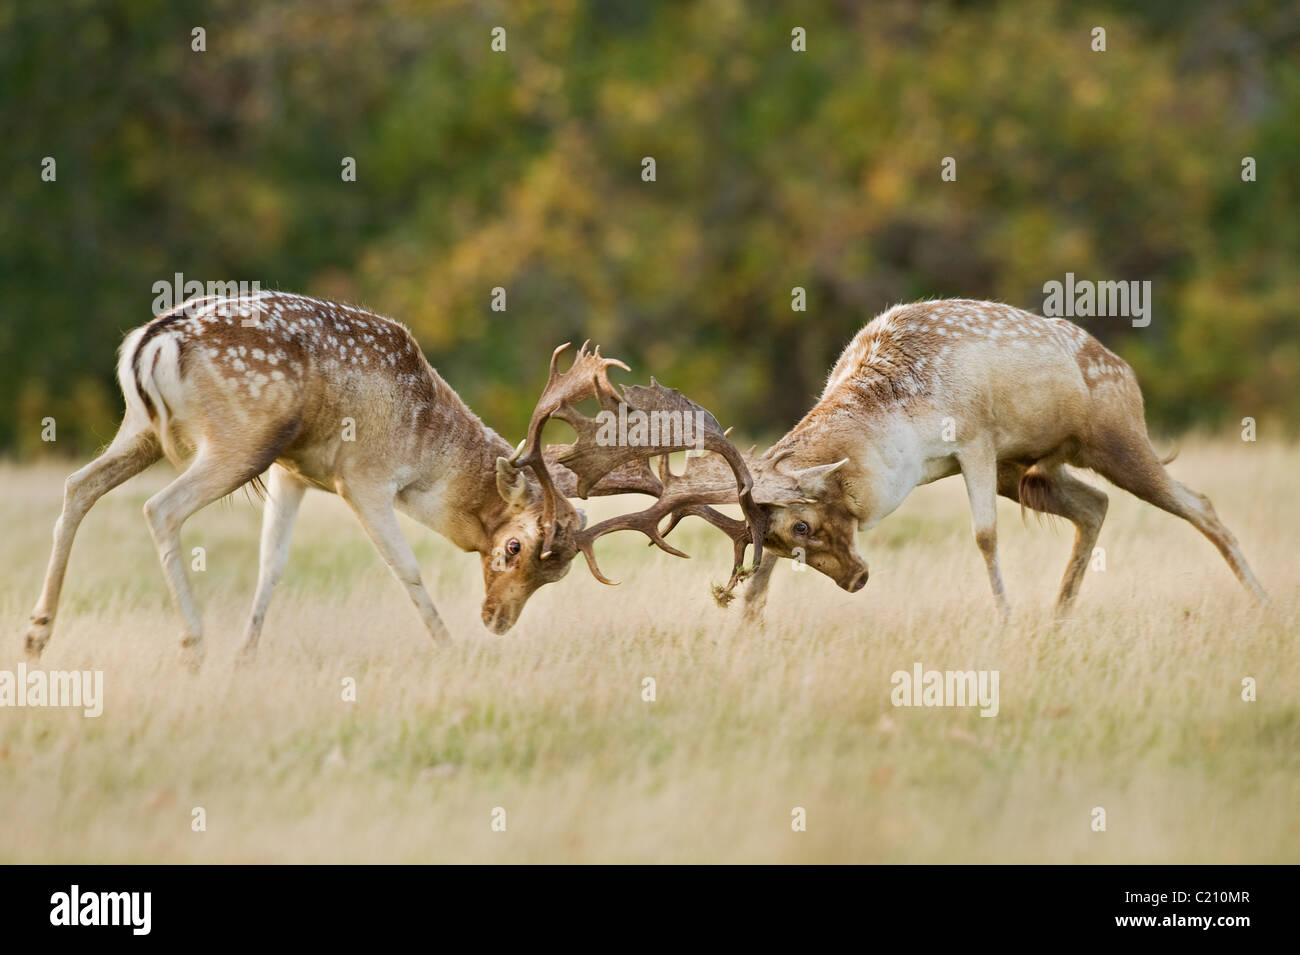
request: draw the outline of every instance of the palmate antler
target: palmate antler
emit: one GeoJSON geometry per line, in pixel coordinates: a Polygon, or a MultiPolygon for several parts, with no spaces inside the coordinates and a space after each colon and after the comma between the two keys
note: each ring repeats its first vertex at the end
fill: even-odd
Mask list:
{"type": "Polygon", "coordinates": [[[555,535],[556,489],[545,461],[541,438],[545,425],[550,418],[557,417],[578,428],[574,421],[586,421],[572,405],[595,397],[604,409],[617,404],[617,395],[608,379],[609,367],[615,367],[630,370],[627,365],[615,359],[601,358],[598,346],[594,352],[587,352],[588,342],[584,342],[568,371],[561,374],[558,370],[559,355],[569,347],[569,343],[556,347],[551,358],[547,383],[532,415],[525,441],[511,458],[511,464],[531,470],[541,486],[543,497],[543,511],[541,520],[543,540],[540,556],[543,560],[550,558],[555,535]]]}
{"type": "Polygon", "coordinates": [[[670,529],[685,515],[695,513],[728,530],[736,544],[733,586],[743,564],[745,546],[753,542],[755,566],[761,559],[764,515],[752,498],[753,481],[743,459],[713,416],[695,402],[651,379],[650,386],[626,386],[620,395],[608,381],[608,368],[628,366],[588,350],[585,342],[567,373],[558,372],[558,357],[568,346],[558,347],[552,356],[549,379],[533,415],[525,443],[515,455],[515,466],[531,468],[543,491],[543,559],[549,556],[555,532],[555,495],[578,496],[636,492],[654,495],[657,502],[643,511],[612,517],[573,535],[595,578],[612,584],[599,570],[594,554],[594,541],[616,530],[636,530],[646,535],[652,544],[675,556],[689,556],[667,543],[658,525],[671,515],[670,529]],[[689,467],[683,476],[672,475],[667,463],[667,454],[689,450],[715,451],[728,470],[689,467]],[[541,449],[541,433],[549,418],[559,418],[572,426],[578,437],[572,444],[541,449]],[[738,500],[746,520],[742,522],[724,516],[706,505],[738,500]],[[661,423],[666,434],[653,427],[643,436],[628,431],[625,424],[638,416],[640,421],[661,423]],[[596,420],[582,415],[573,405],[594,397],[603,410],[596,420]],[[648,460],[660,457],[659,476],[650,471],[648,460]],[[564,486],[557,490],[556,475],[564,486]]]}

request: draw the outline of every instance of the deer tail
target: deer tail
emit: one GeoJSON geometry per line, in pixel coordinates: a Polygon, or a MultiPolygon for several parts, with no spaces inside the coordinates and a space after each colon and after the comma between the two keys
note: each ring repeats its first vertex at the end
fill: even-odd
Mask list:
{"type": "Polygon", "coordinates": [[[177,443],[173,430],[175,411],[182,406],[183,396],[180,369],[180,348],[175,336],[154,334],[166,320],[159,319],[130,333],[125,340],[120,351],[117,376],[127,406],[127,418],[137,422],[142,430],[151,429],[157,434],[163,453],[175,466],[182,467],[185,455],[177,443]]]}

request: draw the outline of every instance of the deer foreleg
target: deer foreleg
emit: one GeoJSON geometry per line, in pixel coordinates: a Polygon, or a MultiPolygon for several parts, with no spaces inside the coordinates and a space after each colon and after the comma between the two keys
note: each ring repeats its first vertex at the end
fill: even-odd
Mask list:
{"type": "Polygon", "coordinates": [[[996,500],[998,491],[997,462],[991,446],[957,456],[966,485],[972,514],[972,527],[976,542],[985,560],[990,583],[1000,616],[1004,621],[1010,618],[1010,606],[1007,600],[998,559],[996,521],[996,500]]]}
{"type": "Polygon", "coordinates": [[[401,532],[393,506],[394,496],[391,492],[368,491],[357,487],[344,485],[338,491],[355,513],[372,542],[394,575],[407,591],[432,638],[438,643],[449,642],[450,634],[440,617],[422,581],[417,560],[409,544],[401,532]]]}
{"type": "Polygon", "coordinates": [[[771,578],[778,560],[775,554],[767,553],[746,584],[743,597],[743,619],[749,623],[760,623],[766,602],[771,578]]]}

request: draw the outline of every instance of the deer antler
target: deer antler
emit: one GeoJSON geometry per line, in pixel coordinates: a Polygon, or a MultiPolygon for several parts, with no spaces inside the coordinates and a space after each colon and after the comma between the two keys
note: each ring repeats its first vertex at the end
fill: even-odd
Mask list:
{"type": "Polygon", "coordinates": [[[557,367],[560,354],[569,347],[569,342],[557,347],[551,358],[547,383],[532,415],[525,442],[511,458],[512,465],[530,468],[541,486],[543,497],[543,511],[541,521],[543,538],[540,559],[550,558],[555,534],[556,491],[541,446],[541,435],[547,421],[552,417],[559,417],[577,428],[576,422],[588,421],[573,408],[573,404],[594,397],[606,408],[617,405],[618,398],[607,377],[610,366],[630,370],[621,360],[601,358],[598,347],[592,352],[586,351],[589,341],[583,343],[568,371],[560,374],[557,367]]]}
{"type": "MultiPolygon", "coordinates": [[[[657,535],[665,539],[686,516],[697,516],[726,533],[733,540],[734,554],[732,577],[725,590],[729,593],[741,579],[745,549],[752,541],[750,526],[745,520],[737,520],[719,512],[708,504],[737,502],[737,491],[733,474],[723,457],[688,455],[685,472],[681,475],[672,474],[666,455],[660,457],[658,477],[652,472],[646,461],[639,459],[623,463],[598,480],[587,492],[587,497],[639,493],[660,499],[653,509],[657,535]],[[658,532],[658,524],[666,514],[671,519],[667,527],[658,532]]],[[[570,448],[553,446],[546,449],[545,456],[557,488],[567,496],[578,496],[578,477],[558,460],[570,448]]]]}
{"type": "Polygon", "coordinates": [[[585,343],[568,372],[559,373],[556,364],[564,345],[553,353],[549,381],[534,413],[525,445],[516,456],[517,465],[531,467],[543,490],[543,557],[548,556],[554,532],[555,494],[580,497],[635,492],[656,496],[657,502],[643,511],[611,518],[575,533],[575,540],[596,579],[612,584],[600,571],[594,556],[594,541],[615,530],[636,530],[646,535],[652,544],[675,556],[689,556],[667,543],[659,527],[665,517],[673,516],[669,531],[685,514],[694,513],[729,531],[737,545],[733,582],[741,570],[746,544],[754,543],[756,566],[761,559],[764,514],[752,498],[753,481],[743,458],[712,415],[676,390],[665,388],[652,378],[650,386],[626,386],[619,395],[607,380],[609,366],[627,368],[622,363],[587,352],[585,343]],[[728,470],[689,468],[683,476],[671,475],[666,455],[685,450],[715,451],[728,470]],[[564,419],[578,435],[572,444],[540,450],[541,433],[548,418],[564,419]],[[744,523],[725,517],[706,505],[738,500],[745,516],[744,523]],[[572,405],[595,396],[603,411],[594,419],[580,414],[572,405]],[[659,477],[650,470],[648,461],[655,456],[661,459],[659,477]],[[626,428],[630,419],[646,425],[645,434],[626,428]]]}
{"type": "Polygon", "coordinates": [[[638,412],[643,422],[658,422],[669,434],[651,432],[643,443],[628,432],[627,440],[601,441],[598,433],[592,441],[595,422],[588,419],[575,427],[580,439],[556,458],[578,477],[578,495],[585,497],[597,484],[619,469],[617,480],[642,487],[647,484],[649,457],[660,457],[658,502],[640,513],[615,517],[580,532],[576,537],[594,575],[603,580],[595,561],[592,545],[600,536],[619,529],[639,529],[658,547],[677,556],[687,556],[667,543],[658,527],[663,519],[687,508],[724,518],[710,508],[704,512],[705,505],[738,499],[750,531],[745,542],[738,541],[732,575],[738,575],[747,542],[755,546],[755,565],[761,560],[763,513],[752,498],[753,480],[743,459],[712,414],[674,389],[665,388],[652,378],[650,386],[626,386],[622,392],[623,406],[618,411],[627,418],[638,412]],[[713,451],[726,463],[732,480],[722,481],[698,471],[677,477],[669,470],[667,456],[671,451],[713,451]]]}

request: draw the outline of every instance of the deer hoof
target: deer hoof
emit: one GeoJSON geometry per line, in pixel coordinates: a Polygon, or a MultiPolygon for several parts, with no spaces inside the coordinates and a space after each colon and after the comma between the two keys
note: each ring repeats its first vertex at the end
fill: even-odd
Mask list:
{"type": "Polygon", "coordinates": [[[33,618],[25,637],[24,644],[25,653],[30,658],[34,660],[39,658],[50,638],[52,625],[48,617],[33,618]]]}
{"type": "Polygon", "coordinates": [[[205,650],[201,638],[186,637],[182,641],[180,652],[180,662],[193,673],[197,673],[201,668],[205,655],[205,650]]]}

